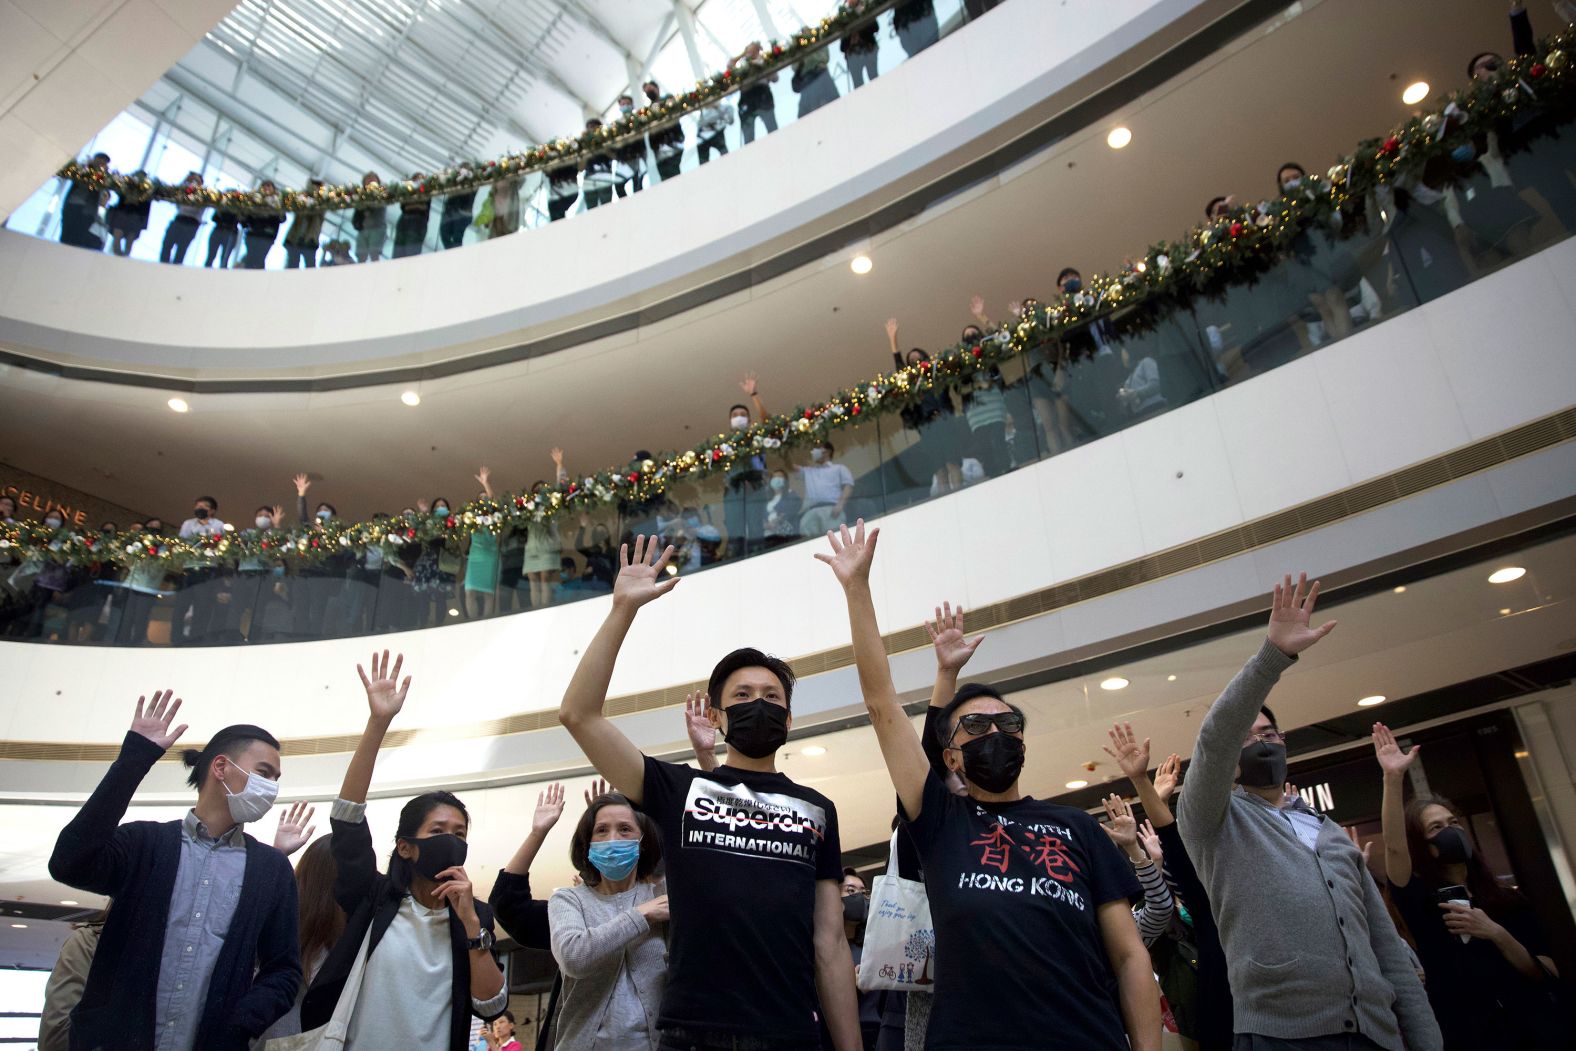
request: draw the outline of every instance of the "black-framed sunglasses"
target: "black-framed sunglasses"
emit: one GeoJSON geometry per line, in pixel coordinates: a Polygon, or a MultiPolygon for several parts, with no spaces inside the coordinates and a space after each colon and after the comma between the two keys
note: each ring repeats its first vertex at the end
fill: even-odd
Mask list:
{"type": "Polygon", "coordinates": [[[960,717],[957,725],[972,737],[986,734],[993,723],[1002,732],[1012,734],[1021,733],[1024,728],[1024,717],[1015,711],[993,713],[973,713],[960,717]]]}

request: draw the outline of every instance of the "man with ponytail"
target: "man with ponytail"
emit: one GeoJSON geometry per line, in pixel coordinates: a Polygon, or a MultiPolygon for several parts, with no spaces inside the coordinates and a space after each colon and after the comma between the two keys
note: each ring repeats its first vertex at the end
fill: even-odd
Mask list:
{"type": "Polygon", "coordinates": [[[244,833],[243,825],[260,820],[274,804],[281,770],[279,742],[261,727],[242,724],[220,729],[203,748],[182,753],[199,800],[182,821],[120,823],[141,780],[188,727],[172,725],[182,702],[166,690],[138,699],[135,718],[107,775],[60,835],[49,863],[50,875],[66,885],[114,898],[80,1002],[72,1013],[71,1048],[164,1051],[242,1051],[290,1008],[302,980],[297,937],[297,891],[290,865],[282,853],[244,833]]]}

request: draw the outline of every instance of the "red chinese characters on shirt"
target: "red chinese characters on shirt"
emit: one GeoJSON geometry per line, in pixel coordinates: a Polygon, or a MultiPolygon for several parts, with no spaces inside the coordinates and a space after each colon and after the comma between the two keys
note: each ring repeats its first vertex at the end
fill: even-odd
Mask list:
{"type": "Polygon", "coordinates": [[[983,838],[971,841],[971,845],[984,847],[980,862],[980,866],[994,866],[1004,875],[1009,867],[1011,851],[1017,844],[1000,824],[995,824],[983,838]]]}
{"type": "Polygon", "coordinates": [[[1070,850],[1060,837],[1050,834],[1027,831],[1023,834],[1029,842],[1028,851],[1031,864],[1042,867],[1049,877],[1063,883],[1071,883],[1081,870],[1071,855],[1070,850]]]}

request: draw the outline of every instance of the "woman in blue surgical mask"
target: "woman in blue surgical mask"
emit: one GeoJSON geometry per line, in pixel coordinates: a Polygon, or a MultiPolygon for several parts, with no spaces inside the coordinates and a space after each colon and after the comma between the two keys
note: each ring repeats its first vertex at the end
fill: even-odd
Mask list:
{"type": "Polygon", "coordinates": [[[1381,813],[1384,867],[1391,898],[1411,933],[1427,979],[1425,987],[1448,1051],[1472,1048],[1522,1049],[1562,1046],[1568,1038],[1568,1025],[1552,1010],[1551,995],[1559,984],[1543,927],[1525,896],[1502,883],[1485,857],[1465,814],[1444,798],[1423,796],[1402,803],[1408,772],[1420,756],[1420,745],[1404,750],[1388,727],[1378,722],[1373,727],[1374,752],[1384,774],[1381,813]]]}
{"type": "Polygon", "coordinates": [[[556,1046],[564,1051],[594,1048],[610,1051],[653,1051],[659,1045],[656,1023],[665,983],[668,900],[664,881],[653,878],[661,858],[658,827],[623,796],[599,783],[597,795],[586,794],[588,805],[573,834],[569,856],[580,877],[580,885],[555,891],[548,905],[552,951],[564,979],[556,1024],[556,1046]]]}

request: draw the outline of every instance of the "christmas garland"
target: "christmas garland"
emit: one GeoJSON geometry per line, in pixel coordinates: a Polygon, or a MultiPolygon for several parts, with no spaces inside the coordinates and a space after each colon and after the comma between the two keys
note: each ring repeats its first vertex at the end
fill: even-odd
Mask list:
{"type": "Polygon", "coordinates": [[[426,200],[450,193],[478,190],[493,183],[577,162],[587,156],[605,152],[718,101],[725,96],[787,68],[842,36],[845,31],[897,5],[903,0],[847,0],[837,11],[814,26],[801,27],[788,42],[771,41],[754,61],[745,59],[696,83],[694,88],[678,96],[666,96],[600,128],[509,153],[495,160],[460,162],[418,179],[368,185],[352,184],[302,189],[287,189],[266,195],[256,190],[228,190],[161,182],[142,173],[120,174],[72,160],[59,170],[58,176],[99,191],[112,190],[138,203],[154,198],[180,204],[199,204],[239,214],[317,212],[426,200]]]}
{"type": "Polygon", "coordinates": [[[1013,323],[975,344],[953,346],[931,360],[883,374],[817,403],[759,421],[743,431],[723,432],[690,449],[596,472],[553,487],[472,503],[441,519],[427,514],[286,529],[231,531],[187,541],[125,534],[109,537],[53,531],[37,522],[0,523],[0,560],[132,566],[154,558],[172,570],[253,561],[315,564],[333,556],[359,556],[374,548],[393,555],[406,546],[441,541],[453,548],[474,531],[504,533],[593,509],[646,504],[680,483],[733,472],[760,454],[814,444],[834,432],[898,413],[943,390],[963,390],[980,370],[990,371],[1099,318],[1117,317],[1118,326],[1140,327],[1202,296],[1218,296],[1231,286],[1249,283],[1292,252],[1298,235],[1313,227],[1332,229],[1373,191],[1421,177],[1425,166],[1450,162],[1442,177],[1460,180],[1473,170],[1455,151],[1513,118],[1543,115],[1566,121],[1576,109],[1576,84],[1568,54],[1576,43],[1576,26],[1546,41],[1537,55],[1510,60],[1496,77],[1453,94],[1442,111],[1411,119],[1384,137],[1367,140],[1321,176],[1310,175],[1295,192],[1195,228],[1179,241],[1158,243],[1114,275],[1095,275],[1084,289],[1048,305],[1029,304],[1013,323]],[[1124,321],[1141,304],[1149,317],[1124,321]]]}

